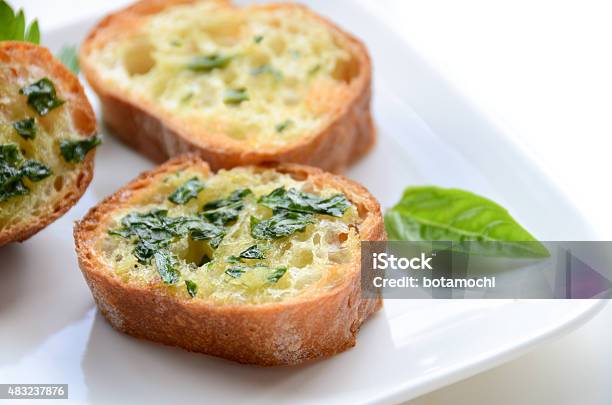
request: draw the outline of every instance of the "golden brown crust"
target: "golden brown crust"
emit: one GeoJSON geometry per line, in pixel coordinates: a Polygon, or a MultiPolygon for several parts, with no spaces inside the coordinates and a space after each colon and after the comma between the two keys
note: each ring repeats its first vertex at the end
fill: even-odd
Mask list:
{"type": "MultiPolygon", "coordinates": [[[[207,164],[193,154],[173,159],[154,170],[145,173],[90,210],[83,220],[77,223],[74,230],[77,255],[81,269],[101,312],[115,328],[134,336],[225,358],[240,362],[265,366],[295,364],[311,359],[327,357],[355,346],[355,338],[361,324],[383,304],[381,299],[365,299],[361,298],[360,257],[356,258],[343,283],[318,295],[300,296],[278,303],[251,305],[219,305],[169,296],[159,290],[136,283],[124,282],[102,262],[93,247],[93,243],[106,216],[122,206],[141,190],[146,188],[160,175],[196,165],[203,168],[204,173],[209,171],[207,164]]],[[[288,174],[339,189],[356,205],[363,221],[359,226],[360,240],[385,240],[386,236],[379,204],[365,188],[343,177],[329,174],[315,168],[292,164],[282,164],[269,167],[288,174]]]]}
{"type": "Polygon", "coordinates": [[[201,137],[192,135],[204,131],[187,124],[154,106],[133,98],[105,83],[96,65],[90,58],[92,52],[107,42],[140,24],[143,16],[156,13],[177,4],[191,3],[202,0],[144,0],[106,17],[93,29],[84,42],[80,51],[81,68],[89,83],[100,97],[104,119],[122,141],[157,162],[188,152],[198,153],[215,170],[243,165],[255,165],[271,162],[291,162],[316,166],[331,172],[341,172],[368,152],[375,144],[376,132],[370,110],[371,90],[371,61],[365,45],[359,40],[341,29],[329,20],[317,15],[304,6],[293,4],[278,4],[257,6],[268,8],[299,7],[316,17],[348,45],[358,67],[358,74],[351,81],[349,93],[343,103],[337,105],[329,124],[316,134],[307,136],[285,145],[264,150],[246,147],[237,142],[223,141],[212,144],[210,138],[198,141],[201,137]]]}
{"type": "MultiPolygon", "coordinates": [[[[64,108],[69,108],[71,113],[74,126],[82,137],[96,136],[96,119],[92,108],[78,79],[59,61],[47,49],[31,43],[6,41],[0,43],[0,64],[18,64],[26,70],[32,67],[42,68],[53,81],[58,92],[65,101],[64,108]]],[[[22,242],[29,238],[60,217],[80,199],[91,181],[93,173],[95,151],[89,152],[86,158],[75,170],[79,171],[73,189],[63,194],[49,206],[47,212],[35,218],[26,218],[27,222],[17,224],[0,231],[0,246],[17,241],[22,242]]],[[[16,76],[21,73],[13,70],[11,73],[16,76]]]]}

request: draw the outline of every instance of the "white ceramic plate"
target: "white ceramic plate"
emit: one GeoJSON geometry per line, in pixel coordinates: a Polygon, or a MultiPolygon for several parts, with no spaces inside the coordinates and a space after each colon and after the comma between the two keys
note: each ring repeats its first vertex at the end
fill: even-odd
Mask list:
{"type": "MultiPolygon", "coordinates": [[[[115,141],[101,125],[106,142],[98,151],[94,181],[80,202],[68,214],[24,244],[3,247],[0,256],[0,383],[68,383],[71,400],[90,403],[129,402],[155,402],[262,403],[307,402],[347,403],[385,403],[402,401],[474,374],[508,360],[545,341],[566,332],[586,321],[603,306],[602,301],[430,301],[386,300],[384,309],[363,326],[355,348],[329,359],[301,366],[263,369],[238,364],[128,337],[113,330],[97,312],[89,291],[79,271],[73,249],[72,224],[92,206],[152,164],[115,141]]],[[[372,54],[375,67],[374,109],[381,139],[373,152],[348,172],[348,176],[366,185],[386,208],[395,203],[406,185],[427,183],[465,188],[486,195],[505,205],[534,234],[545,240],[597,239],[587,224],[548,178],[544,177],[530,158],[469,105],[377,18],[354,3],[320,0],[309,4],[365,40],[372,54]]],[[[45,43],[53,49],[80,41],[93,22],[87,21],[44,34],[45,43]]],[[[98,109],[97,99],[90,92],[90,99],[98,109]]]]}

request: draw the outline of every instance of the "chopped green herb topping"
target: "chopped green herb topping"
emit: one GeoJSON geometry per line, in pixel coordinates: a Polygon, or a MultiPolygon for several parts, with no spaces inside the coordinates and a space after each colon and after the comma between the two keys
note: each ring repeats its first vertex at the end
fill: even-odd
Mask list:
{"type": "Polygon", "coordinates": [[[170,195],[168,199],[172,202],[176,204],[184,204],[192,199],[197,198],[197,195],[203,190],[205,186],[203,182],[196,177],[194,177],[186,182],[180,186],[170,195]]]}
{"type": "Polygon", "coordinates": [[[190,280],[185,280],[185,283],[188,294],[193,298],[196,297],[198,289],[198,285],[194,282],[190,280]]]}
{"type": "Polygon", "coordinates": [[[243,88],[231,89],[226,89],[224,95],[224,100],[223,98],[224,103],[229,104],[236,105],[241,103],[250,99],[246,88],[242,87],[243,88]]]}
{"type": "Polygon", "coordinates": [[[0,202],[7,200],[12,197],[23,195],[27,195],[30,191],[24,182],[26,178],[33,182],[37,182],[42,180],[52,174],[51,169],[38,161],[30,160],[24,160],[16,144],[5,144],[0,146],[0,202]]]}
{"type": "Polygon", "coordinates": [[[225,261],[227,263],[235,264],[237,263],[241,263],[241,261],[242,261],[240,257],[234,255],[230,255],[232,256],[227,257],[225,261]]]}
{"type": "Polygon", "coordinates": [[[100,138],[98,136],[94,136],[82,140],[76,141],[62,140],[60,143],[60,151],[65,161],[69,163],[78,163],[82,162],[85,158],[86,154],[91,150],[102,143],[100,138]]]}
{"type": "Polygon", "coordinates": [[[262,35],[256,35],[253,37],[253,41],[257,44],[261,43],[264,38],[264,36],[262,35]]]}
{"type": "Polygon", "coordinates": [[[223,229],[211,223],[205,222],[203,219],[198,222],[193,222],[190,226],[190,235],[191,239],[195,240],[199,240],[208,241],[209,245],[214,249],[218,247],[225,235],[225,233],[223,229]]]}
{"type": "Polygon", "coordinates": [[[48,114],[52,110],[62,105],[66,101],[58,99],[53,83],[48,78],[44,78],[21,89],[20,94],[27,96],[27,102],[39,115],[44,116],[48,114]]]}
{"type": "Polygon", "coordinates": [[[13,123],[13,127],[20,136],[25,139],[34,139],[36,135],[37,129],[36,121],[34,117],[30,118],[27,118],[13,123]]]}
{"type": "Polygon", "coordinates": [[[225,274],[233,278],[239,278],[244,274],[249,271],[256,270],[264,270],[268,273],[266,276],[266,281],[269,283],[274,284],[278,282],[286,272],[288,268],[282,267],[274,269],[263,266],[248,267],[240,265],[236,266],[231,266],[225,270],[225,274]]]}
{"type": "Polygon", "coordinates": [[[227,66],[231,62],[232,56],[223,56],[216,54],[206,56],[198,56],[192,59],[192,61],[187,65],[188,69],[198,72],[208,72],[216,68],[223,68],[227,66]]]}
{"type": "Polygon", "coordinates": [[[274,213],[272,217],[264,220],[260,220],[251,216],[251,234],[253,238],[260,240],[266,240],[277,239],[288,236],[296,232],[303,232],[308,225],[314,223],[314,216],[311,214],[281,210],[274,213]]]}
{"type": "Polygon", "coordinates": [[[317,64],[311,68],[308,72],[308,75],[313,76],[311,75],[315,75],[321,68],[321,65],[319,64],[317,64]]]}
{"type": "Polygon", "coordinates": [[[239,258],[246,259],[264,259],[265,255],[262,249],[257,245],[253,245],[243,251],[239,254],[239,258]]]}
{"type": "Polygon", "coordinates": [[[290,119],[288,119],[276,125],[275,128],[278,133],[282,133],[284,131],[292,125],[293,125],[293,121],[290,119]]]}
{"type": "Polygon", "coordinates": [[[226,225],[238,219],[240,211],[243,209],[244,205],[243,199],[252,193],[250,189],[239,188],[230,194],[229,198],[212,201],[204,205],[202,214],[207,220],[217,225],[221,226],[226,225]]]}
{"type": "Polygon", "coordinates": [[[201,217],[183,216],[172,218],[167,216],[168,210],[154,209],[145,213],[134,212],[127,215],[121,220],[122,228],[108,231],[112,235],[132,239],[135,243],[133,254],[142,264],[146,264],[155,253],[168,246],[177,239],[188,234],[192,240],[206,240],[212,248],[217,248],[224,236],[224,230],[206,221],[201,217]]]}
{"type": "Polygon", "coordinates": [[[344,213],[351,205],[344,195],[339,194],[326,198],[320,197],[313,194],[298,191],[292,188],[288,190],[281,187],[276,189],[266,196],[261,197],[259,201],[261,204],[274,210],[282,209],[296,212],[316,214],[322,214],[340,217],[344,215],[344,213]]]}
{"type": "Polygon", "coordinates": [[[284,268],[279,268],[275,269],[269,274],[267,278],[270,283],[277,283],[280,279],[286,273],[287,269],[287,268],[282,267],[284,268]]]}
{"type": "Polygon", "coordinates": [[[0,0],[0,41],[9,40],[31,42],[35,44],[40,44],[40,34],[37,20],[35,20],[28,25],[26,25],[26,21],[23,9],[16,13],[13,10],[4,0],[0,0]]]}
{"type": "Polygon", "coordinates": [[[277,80],[282,80],[283,78],[283,74],[277,69],[268,64],[263,64],[263,65],[253,68],[252,68],[250,72],[252,76],[256,76],[267,73],[271,74],[277,80]]]}
{"type": "Polygon", "coordinates": [[[180,272],[176,268],[177,261],[176,257],[172,254],[165,250],[158,250],[154,255],[155,263],[157,270],[161,277],[163,282],[167,284],[174,284],[178,282],[180,278],[180,272]]]}

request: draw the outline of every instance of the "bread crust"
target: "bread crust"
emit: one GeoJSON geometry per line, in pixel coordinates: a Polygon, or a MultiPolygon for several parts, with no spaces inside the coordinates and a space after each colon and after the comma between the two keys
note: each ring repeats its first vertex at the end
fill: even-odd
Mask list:
{"type": "MultiPolygon", "coordinates": [[[[123,142],[155,161],[161,162],[170,157],[189,152],[196,152],[215,170],[243,165],[255,165],[273,162],[290,162],[315,166],[331,172],[340,173],[368,152],[375,145],[376,133],[370,109],[372,67],[367,49],[362,42],[327,19],[316,14],[305,6],[294,4],[274,4],[256,6],[262,8],[300,8],[312,15],[345,41],[358,65],[358,75],[351,80],[349,93],[343,102],[336,105],[329,123],[317,133],[305,136],[285,145],[260,150],[230,139],[214,140],[209,137],[198,141],[192,134],[201,134],[204,130],[190,126],[154,105],[127,95],[105,82],[95,64],[88,56],[97,48],[140,23],[144,16],[156,13],[178,4],[194,3],[201,0],[142,0],[103,19],[90,33],[80,49],[80,61],[82,70],[87,80],[100,98],[105,122],[123,142]]],[[[229,7],[235,7],[225,1],[219,1],[229,7]]]]}
{"type": "MultiPolygon", "coordinates": [[[[176,158],[151,171],[143,174],[89,211],[85,218],[75,225],[74,234],[79,264],[99,309],[113,327],[130,335],[240,362],[264,366],[297,364],[311,359],[327,357],[354,346],[359,327],[368,317],[382,306],[382,299],[366,299],[361,297],[360,254],[358,250],[344,281],[331,289],[314,295],[294,297],[281,302],[244,305],[216,305],[199,300],[182,299],[167,295],[164,289],[121,280],[100,258],[92,246],[105,217],[121,206],[140,190],[147,188],[158,175],[198,165],[208,172],[208,165],[195,155],[191,154],[176,158]]],[[[323,172],[319,169],[293,164],[282,164],[268,167],[294,176],[339,189],[356,205],[363,220],[359,226],[360,240],[385,240],[386,236],[379,204],[365,188],[343,177],[323,172]]]]}
{"type": "MultiPolygon", "coordinates": [[[[48,77],[52,78],[58,92],[66,102],[62,108],[69,108],[75,128],[81,137],[90,137],[96,135],[96,119],[92,108],[77,77],[73,74],[45,48],[31,43],[25,42],[1,41],[0,46],[0,64],[9,63],[13,64],[17,63],[25,67],[35,66],[44,70],[48,77]]],[[[13,242],[21,242],[26,240],[66,213],[80,198],[84,193],[92,179],[93,174],[95,150],[87,154],[86,159],[75,168],[78,172],[74,187],[51,204],[43,215],[27,219],[26,223],[19,223],[0,231],[0,246],[13,242]]],[[[16,76],[19,72],[13,72],[16,76]]]]}

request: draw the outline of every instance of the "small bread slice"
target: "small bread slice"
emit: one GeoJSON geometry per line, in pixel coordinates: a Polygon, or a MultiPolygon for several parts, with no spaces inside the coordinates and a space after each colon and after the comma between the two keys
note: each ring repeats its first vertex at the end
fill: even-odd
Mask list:
{"type": "Polygon", "coordinates": [[[45,48],[30,43],[5,41],[0,43],[0,144],[0,246],[15,241],[24,241],[61,216],[80,199],[92,178],[94,152],[87,153],[97,142],[95,117],[92,109],[77,78],[45,48]]]}
{"type": "Polygon", "coordinates": [[[169,161],[156,169],[145,173],[92,209],[75,227],[74,233],[79,264],[100,311],[116,329],[137,337],[246,363],[269,366],[298,363],[335,354],[354,346],[359,326],[383,304],[380,298],[362,298],[360,279],[360,240],[386,240],[379,204],[365,188],[345,178],[310,167],[292,164],[262,167],[242,167],[213,173],[205,162],[195,155],[186,155],[169,161]]]}
{"type": "Polygon", "coordinates": [[[85,77],[101,99],[105,121],[123,141],[158,162],[185,152],[197,152],[214,169],[274,162],[291,162],[316,166],[328,171],[340,172],[367,152],[373,145],[376,137],[370,110],[371,88],[371,62],[366,48],[360,41],[300,4],[272,4],[237,7],[225,1],[203,0],[144,0],[106,17],[95,26],[80,48],[80,64],[85,77]]]}

